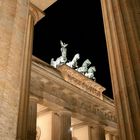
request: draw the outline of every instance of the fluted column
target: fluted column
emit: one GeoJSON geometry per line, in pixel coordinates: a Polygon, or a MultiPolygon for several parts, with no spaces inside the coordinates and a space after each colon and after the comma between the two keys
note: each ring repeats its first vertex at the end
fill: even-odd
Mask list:
{"type": "Polygon", "coordinates": [[[27,140],[36,140],[36,127],[37,113],[37,103],[38,99],[35,97],[30,97],[29,102],[28,116],[28,120],[27,127],[28,125],[27,129],[28,133],[27,131],[27,140]]]}
{"type": "Polygon", "coordinates": [[[30,10],[29,12],[27,24],[26,31],[25,39],[26,37],[25,45],[26,49],[25,52],[25,56],[26,56],[25,60],[23,64],[27,66],[25,66],[25,71],[23,72],[23,76],[24,78],[25,75],[26,79],[22,78],[25,80],[25,84],[22,85],[24,89],[21,89],[23,90],[25,89],[26,90],[26,94],[28,94],[25,98],[24,92],[20,99],[20,104],[19,109],[20,111],[18,121],[18,126],[16,127],[18,127],[17,131],[18,129],[17,138],[18,140],[23,139],[23,140],[26,139],[27,135],[27,122],[28,112],[27,114],[29,99],[28,100],[29,96],[29,87],[30,81],[31,65],[32,49],[33,32],[34,20],[30,13],[30,10]],[[24,129],[23,127],[26,123],[26,127],[24,129]],[[23,102],[26,102],[26,105],[24,105],[25,103],[23,102]],[[25,62],[26,60],[26,64],[25,62]],[[25,109],[26,107],[26,111],[25,109]]]}
{"type": "Polygon", "coordinates": [[[113,140],[113,135],[109,133],[106,133],[105,136],[106,139],[104,140],[113,140]]]}
{"type": "MultiPolygon", "coordinates": [[[[0,111],[0,139],[7,140],[14,140],[19,138],[16,138],[17,133],[21,130],[25,132],[26,128],[26,123],[23,123],[27,118],[26,114],[27,110],[28,101],[29,93],[29,76],[30,70],[29,66],[30,64],[30,60],[28,60],[28,54],[29,46],[26,46],[26,39],[27,27],[29,8],[28,10],[29,4],[28,0],[1,0],[0,3],[0,106],[1,104],[0,111]],[[18,124],[20,124],[20,122],[23,126],[17,129],[18,124]],[[19,121],[21,116],[23,121],[19,121]],[[21,108],[22,105],[22,110],[21,108]],[[20,115],[22,114],[23,116],[20,115]]],[[[18,139],[25,139],[25,137],[20,138],[18,139]]]]}
{"type": "Polygon", "coordinates": [[[91,133],[91,140],[95,140],[93,139],[100,140],[105,140],[105,131],[103,127],[99,125],[100,126],[94,126],[90,128],[91,130],[90,129],[91,133]]]}
{"type": "Polygon", "coordinates": [[[43,15],[33,4],[29,3],[29,7],[28,18],[26,25],[28,26],[26,26],[25,43],[25,48],[26,48],[24,53],[25,57],[24,62],[25,68],[23,74],[25,84],[22,85],[24,90],[26,90],[26,94],[28,94],[28,96],[25,97],[25,95],[21,96],[19,110],[21,110],[20,114],[19,112],[18,124],[17,139],[26,139],[27,135],[27,115],[28,115],[27,111],[28,105],[29,89],[30,78],[31,70],[32,53],[33,41],[33,35],[34,27],[35,23],[43,17],[43,15]],[[23,127],[26,123],[26,127],[24,129],[23,127]],[[24,102],[26,102],[26,105],[23,105],[24,102]],[[26,80],[25,78],[26,76],[26,80]],[[26,107],[26,111],[25,109],[26,107]],[[26,119],[24,119],[25,117],[26,119]]]}
{"type": "Polygon", "coordinates": [[[133,9],[131,5],[130,0],[101,0],[105,31],[106,37],[108,54],[110,67],[113,90],[118,118],[119,127],[120,133],[120,139],[123,140],[136,140],[140,139],[139,131],[140,125],[140,108],[139,110],[140,104],[140,68],[140,42],[139,33],[138,35],[139,28],[137,28],[137,26],[133,16],[131,13],[133,9]]]}
{"type": "Polygon", "coordinates": [[[113,135],[113,140],[119,140],[119,136],[113,135]]]}
{"type": "Polygon", "coordinates": [[[31,65],[32,47],[33,24],[33,20],[30,15],[29,8],[29,0],[1,0],[0,3],[0,105],[1,103],[0,112],[0,138],[4,140],[25,140],[27,135],[27,118],[29,95],[30,69],[31,65]]]}
{"type": "Polygon", "coordinates": [[[119,137],[117,135],[113,135],[113,134],[107,132],[105,135],[106,140],[119,140],[119,137]]]}
{"type": "Polygon", "coordinates": [[[71,125],[71,113],[66,111],[64,111],[60,112],[61,125],[60,123],[61,127],[61,134],[60,139],[63,140],[71,140],[71,133],[70,129],[71,125]]]}
{"type": "Polygon", "coordinates": [[[130,0],[129,1],[129,6],[131,10],[129,10],[130,15],[131,13],[131,18],[132,18],[134,19],[130,22],[134,22],[135,26],[134,28],[136,28],[136,30],[138,33],[140,39],[140,0],[132,0],[134,1],[130,0]]]}
{"type": "Polygon", "coordinates": [[[53,114],[53,118],[52,123],[53,121],[52,132],[52,140],[57,140],[55,139],[60,140],[69,140],[73,139],[71,137],[71,133],[70,129],[71,125],[71,113],[67,111],[59,111],[61,112],[57,112],[53,114]]]}

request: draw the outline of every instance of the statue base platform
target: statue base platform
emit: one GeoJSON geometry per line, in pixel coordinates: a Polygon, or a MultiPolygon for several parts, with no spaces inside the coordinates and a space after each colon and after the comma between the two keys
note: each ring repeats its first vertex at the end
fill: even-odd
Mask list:
{"type": "Polygon", "coordinates": [[[92,80],[88,78],[84,75],[78,72],[70,67],[66,65],[62,65],[57,68],[61,73],[64,79],[64,80],[77,87],[90,94],[91,94],[96,97],[102,100],[103,100],[103,91],[105,91],[105,88],[99,84],[92,80]]]}

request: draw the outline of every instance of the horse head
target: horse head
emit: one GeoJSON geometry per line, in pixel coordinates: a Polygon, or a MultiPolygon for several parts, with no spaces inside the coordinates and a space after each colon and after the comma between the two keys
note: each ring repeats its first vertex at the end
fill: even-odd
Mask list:
{"type": "Polygon", "coordinates": [[[76,54],[75,55],[73,59],[73,60],[77,60],[80,59],[80,54],[78,53],[76,54]]]}
{"type": "Polygon", "coordinates": [[[88,70],[88,73],[96,72],[96,70],[95,66],[91,66],[88,70]]]}
{"type": "Polygon", "coordinates": [[[87,59],[83,62],[82,67],[88,67],[91,63],[92,62],[88,59],[87,59]]]}

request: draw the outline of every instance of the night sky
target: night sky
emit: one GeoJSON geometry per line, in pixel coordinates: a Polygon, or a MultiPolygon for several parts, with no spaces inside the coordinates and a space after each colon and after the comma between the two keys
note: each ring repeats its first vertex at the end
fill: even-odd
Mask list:
{"type": "Polygon", "coordinates": [[[50,63],[50,59],[53,58],[55,59],[61,55],[60,48],[61,48],[60,43],[60,39],[64,42],[69,44],[67,47],[67,54],[68,60],[72,60],[73,56],[77,53],[80,53],[80,59],[78,64],[80,67],[84,60],[88,58],[96,68],[96,74],[95,72],[96,82],[108,89],[103,93],[113,99],[109,68],[107,52],[105,37],[104,32],[103,21],[102,17],[100,1],[98,0],[87,0],[85,3],[85,0],[59,0],[43,12],[47,15],[35,25],[34,33],[33,54],[48,63],[50,63]]]}

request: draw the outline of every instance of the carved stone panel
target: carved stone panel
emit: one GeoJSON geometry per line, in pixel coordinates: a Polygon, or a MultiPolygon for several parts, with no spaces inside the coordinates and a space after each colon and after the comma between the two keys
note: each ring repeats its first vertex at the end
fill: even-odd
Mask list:
{"type": "Polygon", "coordinates": [[[80,73],[71,68],[66,65],[63,65],[57,68],[57,69],[61,71],[61,73],[64,78],[64,80],[65,80],[71,84],[89,93],[103,100],[103,96],[102,93],[105,89],[105,88],[92,80],[86,77],[80,73]]]}

